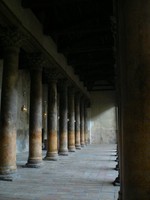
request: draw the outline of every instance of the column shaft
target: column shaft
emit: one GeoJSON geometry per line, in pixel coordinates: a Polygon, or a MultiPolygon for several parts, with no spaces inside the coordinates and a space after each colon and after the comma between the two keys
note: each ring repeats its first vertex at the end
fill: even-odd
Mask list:
{"type": "Polygon", "coordinates": [[[48,141],[47,154],[45,159],[48,160],[57,160],[58,153],[57,144],[57,81],[55,80],[51,80],[50,82],[49,80],[48,93],[48,141]]]}
{"type": "Polygon", "coordinates": [[[74,152],[75,150],[75,119],[74,104],[74,92],[73,88],[70,88],[69,92],[68,93],[68,115],[69,119],[68,126],[68,148],[70,152],[74,152]]]}
{"type": "Polygon", "coordinates": [[[29,133],[29,156],[27,166],[30,167],[39,167],[42,162],[42,74],[41,70],[37,69],[33,69],[35,70],[31,70],[31,78],[30,97],[30,114],[29,133]]]}
{"type": "Polygon", "coordinates": [[[79,93],[76,93],[75,98],[75,145],[76,149],[81,149],[80,138],[80,97],[79,93]]]}
{"type": "Polygon", "coordinates": [[[68,134],[67,117],[67,111],[68,113],[67,108],[67,82],[64,80],[65,81],[61,81],[60,96],[59,104],[60,108],[60,112],[59,129],[60,133],[59,140],[60,141],[59,144],[59,155],[68,155],[68,134]]]}
{"type": "Polygon", "coordinates": [[[88,125],[87,112],[87,106],[85,103],[84,114],[84,127],[85,133],[84,138],[85,136],[85,145],[89,144],[88,143],[88,125]]]}
{"type": "Polygon", "coordinates": [[[4,55],[3,76],[2,82],[2,86],[1,105],[1,125],[0,130],[1,128],[0,135],[0,174],[3,175],[10,174],[16,171],[16,132],[17,112],[17,95],[16,86],[18,71],[18,62],[19,48],[17,47],[9,47],[4,49],[4,55]]]}
{"type": "Polygon", "coordinates": [[[81,98],[80,105],[80,133],[81,147],[84,147],[85,143],[85,139],[84,124],[84,102],[83,98],[81,98]]]}
{"type": "Polygon", "coordinates": [[[122,128],[122,175],[122,200],[150,200],[150,58],[149,54],[150,44],[150,22],[149,24],[150,14],[149,10],[150,6],[150,1],[134,0],[128,0],[124,1],[120,1],[119,7],[120,15],[119,20],[121,20],[119,25],[120,40],[121,60],[120,58],[122,94],[121,98],[122,102],[121,106],[122,106],[121,110],[123,119],[122,128]]]}
{"type": "Polygon", "coordinates": [[[42,132],[42,149],[47,150],[47,130],[48,132],[47,128],[48,124],[47,126],[47,117],[48,119],[47,114],[48,110],[47,112],[48,106],[47,107],[48,103],[48,88],[47,84],[43,84],[42,91],[42,100],[43,98],[42,103],[43,101],[42,105],[43,103],[42,110],[42,123],[43,127],[42,132]]]}

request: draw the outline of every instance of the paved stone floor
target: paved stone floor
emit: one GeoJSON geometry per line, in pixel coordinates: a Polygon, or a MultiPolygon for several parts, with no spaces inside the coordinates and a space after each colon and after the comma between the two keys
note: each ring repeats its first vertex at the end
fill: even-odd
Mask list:
{"type": "MultiPolygon", "coordinates": [[[[112,184],[117,175],[117,171],[113,170],[116,165],[115,158],[116,158],[115,153],[116,145],[89,145],[81,150],[78,150],[74,153],[69,153],[69,156],[59,156],[59,161],[43,161],[43,167],[35,169],[27,168],[21,168],[26,162],[28,155],[25,153],[17,155],[17,159],[18,171],[17,173],[18,177],[12,181],[0,181],[0,200],[117,200],[119,187],[114,187],[112,184]]],[[[43,158],[47,152],[44,151],[43,150],[43,158]]]]}

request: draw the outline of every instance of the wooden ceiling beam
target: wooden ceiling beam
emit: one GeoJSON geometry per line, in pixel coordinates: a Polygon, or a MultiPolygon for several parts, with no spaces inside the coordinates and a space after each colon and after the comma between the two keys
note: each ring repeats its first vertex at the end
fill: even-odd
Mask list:
{"type": "Polygon", "coordinates": [[[91,56],[87,54],[86,56],[84,55],[77,56],[77,55],[73,57],[69,57],[68,60],[68,64],[73,66],[92,65],[96,65],[104,63],[106,63],[110,62],[112,65],[112,67],[115,62],[114,57],[113,59],[113,55],[109,54],[108,55],[106,54],[107,55],[102,54],[98,54],[96,57],[96,55],[92,57],[93,56],[89,57],[91,56]]]}
{"type": "Polygon", "coordinates": [[[109,60],[105,60],[108,62],[102,62],[98,64],[94,64],[90,65],[91,64],[84,65],[80,65],[74,66],[74,70],[87,70],[85,71],[92,69],[110,69],[114,68],[114,64],[111,64],[113,63],[109,60]]]}
{"type": "Polygon", "coordinates": [[[96,45],[98,46],[96,46],[92,45],[94,46],[90,46],[86,45],[88,46],[82,46],[78,48],[73,46],[71,47],[62,48],[60,49],[59,47],[58,52],[66,53],[64,54],[69,54],[84,53],[93,52],[97,51],[102,52],[107,52],[111,51],[112,53],[113,49],[112,46],[106,46],[104,47],[96,45]]]}
{"type": "Polygon", "coordinates": [[[82,28],[74,28],[68,29],[70,28],[66,29],[52,29],[52,27],[44,26],[44,34],[47,35],[56,35],[57,37],[62,36],[67,36],[77,34],[82,34],[95,33],[99,33],[111,31],[111,30],[110,26],[108,26],[104,25],[106,26],[102,26],[99,28],[89,27],[84,29],[82,28]]]}
{"type": "Polygon", "coordinates": [[[70,53],[74,54],[79,52],[80,53],[90,51],[113,51],[114,41],[112,34],[107,32],[107,33],[99,35],[100,34],[82,35],[78,34],[76,35],[57,38],[58,53],[59,52],[70,53]]]}
{"type": "Polygon", "coordinates": [[[88,65],[88,64],[92,65],[107,64],[109,60],[110,63],[112,63],[112,65],[115,64],[115,60],[112,58],[107,58],[109,59],[105,58],[106,59],[102,58],[104,59],[98,59],[98,58],[95,60],[82,60],[84,59],[80,60],[69,61],[68,64],[73,66],[74,68],[78,66],[84,65],[88,65]]]}
{"type": "Polygon", "coordinates": [[[109,70],[105,69],[107,70],[102,70],[98,69],[94,70],[95,69],[91,69],[89,70],[79,71],[75,73],[80,76],[81,76],[85,74],[85,73],[91,77],[92,77],[98,74],[98,75],[103,76],[112,75],[113,77],[114,73],[114,70],[113,69],[109,70]]]}
{"type": "Polygon", "coordinates": [[[106,80],[105,81],[109,79],[114,79],[114,76],[111,74],[104,74],[106,75],[102,74],[96,74],[92,76],[93,75],[81,74],[83,75],[79,75],[80,80],[85,82],[88,81],[86,82],[93,80],[93,82],[102,80],[106,80]]]}
{"type": "Polygon", "coordinates": [[[92,89],[88,89],[87,87],[88,91],[92,91],[92,92],[96,91],[94,92],[99,91],[114,91],[115,89],[115,87],[109,87],[111,88],[106,87],[102,88],[101,87],[99,88],[95,88],[93,87],[92,89]]]}
{"type": "Polygon", "coordinates": [[[22,0],[22,2],[21,2],[23,7],[26,8],[34,8],[32,7],[37,8],[44,9],[50,7],[52,3],[51,1],[47,0],[22,0]]]}

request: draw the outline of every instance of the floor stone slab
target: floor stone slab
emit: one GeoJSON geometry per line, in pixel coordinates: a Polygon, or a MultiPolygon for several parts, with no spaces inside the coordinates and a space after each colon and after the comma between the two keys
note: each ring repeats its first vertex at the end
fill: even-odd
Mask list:
{"type": "MultiPolygon", "coordinates": [[[[115,161],[116,157],[116,145],[89,145],[86,147],[82,148],[82,150],[74,153],[70,153],[67,157],[60,156],[58,161],[43,161],[43,164],[41,168],[25,168],[23,167],[26,163],[28,157],[28,153],[17,154],[17,161],[18,171],[17,169],[18,178],[10,182],[4,181],[0,181],[0,200],[80,200],[117,200],[118,195],[119,187],[115,187],[111,184],[117,176],[118,172],[114,170],[116,163],[115,161]]],[[[45,157],[46,151],[43,151],[43,158],[45,157]]]]}

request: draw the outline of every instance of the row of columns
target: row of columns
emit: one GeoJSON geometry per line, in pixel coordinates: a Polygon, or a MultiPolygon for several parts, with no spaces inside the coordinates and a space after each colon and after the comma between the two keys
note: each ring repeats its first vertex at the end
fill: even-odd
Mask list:
{"type": "MultiPolygon", "coordinates": [[[[75,152],[75,149],[81,149],[81,142],[82,134],[81,129],[82,131],[80,124],[85,124],[82,121],[81,116],[85,114],[84,112],[80,112],[82,107],[83,106],[79,103],[84,101],[80,99],[80,96],[78,92],[75,96],[75,92],[73,87],[68,87],[68,85],[67,80],[61,80],[60,84],[59,101],[59,112],[58,114],[57,96],[57,83],[56,79],[54,80],[50,79],[48,87],[48,129],[47,150],[47,154],[45,158],[47,160],[57,160],[58,152],[60,156],[61,155],[68,155],[68,151],[71,152],[75,152]],[[57,142],[58,140],[57,136],[58,130],[58,116],[59,114],[59,149],[58,146],[57,142]]],[[[88,135],[88,129],[86,129],[87,133],[84,130],[83,135],[88,135]]],[[[83,148],[85,143],[86,144],[87,144],[84,139],[82,146],[83,148]]],[[[84,107],[84,110],[87,110],[87,107],[84,107]]],[[[86,124],[87,124],[87,120],[85,123],[86,124]]]]}
{"type": "MultiPolygon", "coordinates": [[[[59,102],[60,114],[59,127],[59,148],[58,150],[57,127],[58,114],[57,97],[57,79],[53,73],[48,80],[48,112],[47,151],[45,160],[57,160],[58,153],[61,155],[68,155],[68,150],[72,152],[82,147],[87,144],[85,130],[88,130],[83,125],[88,123],[83,121],[88,120],[85,114],[87,109],[84,105],[84,99],[80,100],[80,96],[75,94],[74,89],[70,88],[68,94],[68,89],[67,80],[62,80],[60,85],[59,102]]],[[[16,32],[8,30],[2,31],[4,29],[0,30],[0,35],[4,51],[4,55],[3,59],[4,61],[2,85],[0,131],[0,179],[6,179],[16,172],[17,167],[16,164],[16,138],[17,106],[17,91],[16,87],[19,61],[19,52],[21,44],[20,41],[20,35],[16,32]]],[[[39,167],[42,163],[42,73],[43,61],[40,54],[32,54],[32,56],[28,58],[27,62],[30,68],[31,73],[30,100],[30,108],[29,131],[29,155],[26,167],[39,167]]]]}

